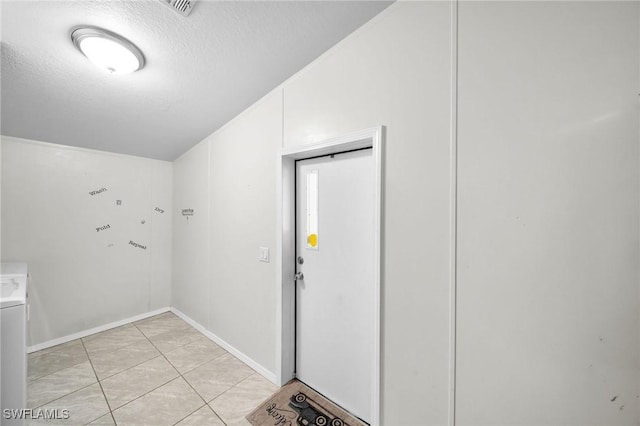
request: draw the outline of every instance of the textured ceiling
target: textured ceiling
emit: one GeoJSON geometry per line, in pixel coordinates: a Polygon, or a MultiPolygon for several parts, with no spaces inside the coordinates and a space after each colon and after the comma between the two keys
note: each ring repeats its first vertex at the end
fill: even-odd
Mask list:
{"type": "Polygon", "coordinates": [[[190,16],[185,18],[157,0],[119,1],[1,1],[0,5],[1,21],[1,133],[5,135],[165,160],[172,160],[203,139],[268,92],[388,6],[390,1],[197,1],[190,16]],[[110,75],[94,66],[74,48],[69,35],[71,28],[83,24],[100,26],[118,33],[132,41],[144,52],[147,63],[141,71],[125,76],[110,75]]]}

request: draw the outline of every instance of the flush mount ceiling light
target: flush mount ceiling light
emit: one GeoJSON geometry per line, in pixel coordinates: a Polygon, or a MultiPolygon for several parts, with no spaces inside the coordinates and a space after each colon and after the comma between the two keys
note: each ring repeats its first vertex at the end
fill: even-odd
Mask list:
{"type": "Polygon", "coordinates": [[[83,26],[72,29],[71,38],[74,44],[91,62],[113,74],[126,74],[131,73],[143,68],[145,62],[143,54],[133,43],[121,36],[110,31],[101,28],[90,26],[83,26]]]}

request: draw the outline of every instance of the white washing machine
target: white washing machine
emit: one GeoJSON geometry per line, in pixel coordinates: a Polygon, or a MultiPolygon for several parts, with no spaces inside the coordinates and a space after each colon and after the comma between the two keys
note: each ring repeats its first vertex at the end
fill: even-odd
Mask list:
{"type": "Polygon", "coordinates": [[[27,397],[27,323],[28,317],[27,288],[28,268],[26,263],[0,263],[0,281],[1,285],[0,302],[0,420],[1,426],[10,425],[21,425],[25,424],[18,410],[26,409],[27,397]]]}

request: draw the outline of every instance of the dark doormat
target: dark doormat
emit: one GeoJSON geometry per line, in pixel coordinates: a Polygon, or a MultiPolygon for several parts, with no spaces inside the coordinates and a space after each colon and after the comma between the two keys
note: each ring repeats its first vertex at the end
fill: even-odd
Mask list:
{"type": "Polygon", "coordinates": [[[367,424],[351,415],[299,381],[293,380],[284,386],[246,417],[249,422],[254,426],[367,426],[367,424]]]}

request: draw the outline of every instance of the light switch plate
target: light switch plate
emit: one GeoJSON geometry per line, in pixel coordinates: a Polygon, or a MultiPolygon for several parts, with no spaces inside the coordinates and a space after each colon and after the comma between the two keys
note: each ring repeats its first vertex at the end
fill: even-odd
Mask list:
{"type": "Polygon", "coordinates": [[[259,253],[258,260],[262,262],[269,262],[269,249],[266,247],[260,247],[259,249],[259,253]]]}

